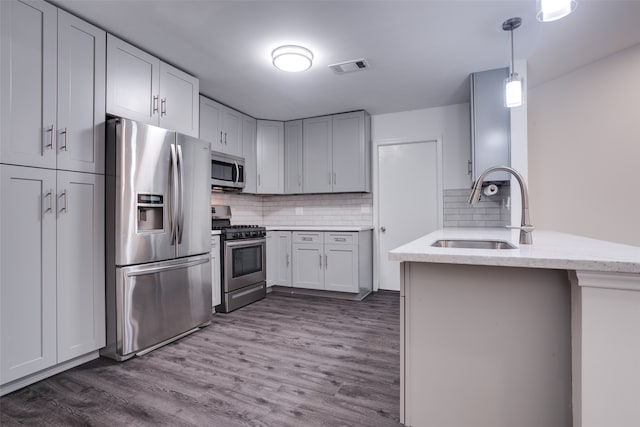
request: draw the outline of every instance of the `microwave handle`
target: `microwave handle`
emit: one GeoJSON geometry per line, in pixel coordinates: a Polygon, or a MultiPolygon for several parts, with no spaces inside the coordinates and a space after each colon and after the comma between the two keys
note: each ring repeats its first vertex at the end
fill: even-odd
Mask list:
{"type": "Polygon", "coordinates": [[[240,178],[239,173],[239,166],[237,162],[234,162],[234,163],[236,170],[236,177],[235,184],[238,184],[240,178]]]}

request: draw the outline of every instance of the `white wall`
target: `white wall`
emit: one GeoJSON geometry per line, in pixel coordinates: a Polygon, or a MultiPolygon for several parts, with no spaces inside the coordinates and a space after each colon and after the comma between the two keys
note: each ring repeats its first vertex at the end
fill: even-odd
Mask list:
{"type": "Polygon", "coordinates": [[[532,224],[538,228],[552,229],[617,242],[640,246],[640,44],[581,68],[557,79],[529,89],[529,180],[532,224]]]}
{"type": "Polygon", "coordinates": [[[378,115],[372,115],[372,140],[374,144],[374,152],[376,141],[400,139],[407,141],[422,141],[442,138],[444,171],[443,184],[444,189],[455,188],[471,188],[470,176],[467,172],[467,163],[470,159],[471,154],[470,141],[470,118],[469,103],[441,107],[378,115]]]}

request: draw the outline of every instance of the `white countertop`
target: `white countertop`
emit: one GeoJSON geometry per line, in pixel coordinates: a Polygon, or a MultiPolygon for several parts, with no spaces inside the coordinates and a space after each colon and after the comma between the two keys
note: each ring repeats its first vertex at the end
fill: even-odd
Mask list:
{"type": "Polygon", "coordinates": [[[266,231],[321,231],[354,232],[372,230],[374,226],[316,226],[294,225],[291,226],[288,225],[284,226],[266,226],[266,231]]]}
{"type": "Polygon", "coordinates": [[[620,244],[552,231],[542,230],[533,230],[533,245],[522,245],[518,243],[519,231],[499,228],[449,228],[436,231],[393,250],[389,254],[389,260],[400,261],[519,267],[630,273],[640,273],[640,247],[620,244]],[[492,240],[506,240],[518,247],[517,249],[472,249],[431,247],[432,243],[440,239],[492,240]]]}
{"type": "Polygon", "coordinates": [[[221,235],[221,230],[211,230],[211,235],[221,235]]]}

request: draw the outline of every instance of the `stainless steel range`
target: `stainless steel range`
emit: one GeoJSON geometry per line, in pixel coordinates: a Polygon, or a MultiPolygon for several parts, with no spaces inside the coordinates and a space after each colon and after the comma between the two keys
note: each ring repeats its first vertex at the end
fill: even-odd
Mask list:
{"type": "Polygon", "coordinates": [[[231,225],[231,210],[229,206],[218,206],[211,206],[212,216],[212,229],[221,231],[221,304],[215,307],[216,312],[227,313],[266,297],[266,228],[255,225],[231,225]]]}

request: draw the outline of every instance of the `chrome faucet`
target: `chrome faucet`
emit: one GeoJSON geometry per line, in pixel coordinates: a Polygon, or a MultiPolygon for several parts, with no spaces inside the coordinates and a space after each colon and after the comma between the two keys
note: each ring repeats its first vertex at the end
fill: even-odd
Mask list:
{"type": "Polygon", "coordinates": [[[497,166],[486,169],[477,179],[467,202],[472,205],[476,205],[480,199],[482,186],[486,176],[491,173],[497,171],[503,171],[511,173],[515,177],[519,184],[521,192],[522,205],[521,214],[521,225],[517,227],[508,226],[507,228],[515,228],[520,230],[519,244],[532,244],[532,232],[534,228],[530,223],[528,193],[524,179],[521,174],[514,169],[506,166],[497,166]]]}

